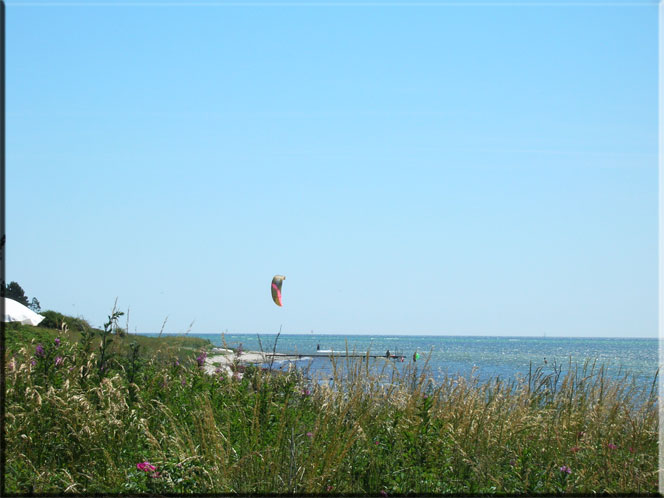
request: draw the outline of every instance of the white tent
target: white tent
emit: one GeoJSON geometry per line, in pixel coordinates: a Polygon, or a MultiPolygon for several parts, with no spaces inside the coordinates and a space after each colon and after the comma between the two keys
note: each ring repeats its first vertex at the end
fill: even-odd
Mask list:
{"type": "Polygon", "coordinates": [[[37,326],[44,318],[44,317],[36,313],[27,307],[16,301],[8,298],[3,298],[4,302],[4,313],[3,322],[19,322],[23,324],[37,326]]]}

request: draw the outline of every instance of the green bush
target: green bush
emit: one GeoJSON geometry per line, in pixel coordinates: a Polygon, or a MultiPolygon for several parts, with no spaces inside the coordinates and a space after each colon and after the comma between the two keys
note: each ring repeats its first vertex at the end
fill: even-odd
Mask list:
{"type": "Polygon", "coordinates": [[[65,325],[70,330],[81,332],[92,328],[88,322],[84,319],[79,317],[80,318],[71,317],[55,311],[48,310],[40,313],[45,319],[38,325],[41,327],[62,330],[65,325]]]}

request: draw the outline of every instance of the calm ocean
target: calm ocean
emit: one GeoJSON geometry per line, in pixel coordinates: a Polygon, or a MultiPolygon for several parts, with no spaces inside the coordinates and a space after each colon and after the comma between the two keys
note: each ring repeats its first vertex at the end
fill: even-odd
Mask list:
{"type": "MultiPolygon", "coordinates": [[[[404,354],[408,363],[416,350],[421,354],[418,365],[423,365],[428,356],[428,365],[434,378],[446,375],[467,377],[473,372],[481,381],[499,377],[505,380],[513,380],[520,376],[526,377],[532,364],[532,370],[541,367],[546,371],[552,371],[554,365],[562,365],[564,372],[570,361],[581,366],[587,361],[605,366],[609,376],[622,378],[626,372],[634,376],[639,384],[649,385],[653,382],[658,366],[658,339],[519,337],[420,336],[319,335],[315,334],[297,335],[281,334],[276,345],[276,352],[302,354],[315,353],[319,344],[322,350],[346,351],[361,353],[383,354],[387,351],[404,354]]],[[[227,346],[236,348],[242,345],[243,350],[260,350],[259,336],[247,334],[224,334],[224,340],[227,346]]],[[[304,358],[295,363],[302,368],[310,365],[310,372],[325,374],[330,372],[330,360],[326,358],[304,358]]],[[[265,334],[260,336],[263,351],[272,351],[277,334],[265,334]]],[[[218,334],[193,334],[189,335],[208,339],[216,346],[222,345],[222,336],[218,334]]]]}

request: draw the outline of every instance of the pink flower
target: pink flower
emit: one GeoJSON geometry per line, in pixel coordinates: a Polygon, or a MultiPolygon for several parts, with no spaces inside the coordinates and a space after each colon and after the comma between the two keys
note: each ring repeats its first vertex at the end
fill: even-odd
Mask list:
{"type": "Polygon", "coordinates": [[[381,496],[386,497],[388,496],[388,494],[385,490],[381,490],[380,492],[381,496]]]}
{"type": "Polygon", "coordinates": [[[329,492],[333,490],[335,488],[332,485],[328,485],[326,489],[329,492]]]}
{"type": "Polygon", "coordinates": [[[161,476],[159,472],[155,472],[151,474],[148,476],[151,478],[160,478],[161,476]]]}
{"type": "Polygon", "coordinates": [[[375,445],[379,445],[380,444],[378,440],[376,440],[375,443],[375,445]]]}
{"type": "Polygon", "coordinates": [[[304,389],[302,393],[305,396],[309,396],[311,395],[311,391],[308,389],[304,389]]]}
{"type": "Polygon", "coordinates": [[[156,471],[156,467],[151,464],[147,461],[139,463],[136,466],[138,470],[146,472],[152,472],[156,471]]]}
{"type": "Polygon", "coordinates": [[[617,446],[616,445],[612,443],[608,443],[607,446],[609,449],[613,450],[617,449],[617,446]]]}
{"type": "Polygon", "coordinates": [[[56,338],[54,342],[56,347],[58,347],[60,344],[60,339],[58,338],[56,338]]]}
{"type": "Polygon", "coordinates": [[[306,435],[307,436],[311,438],[315,435],[311,432],[307,432],[306,435]]]}
{"type": "Polygon", "coordinates": [[[63,358],[59,356],[58,355],[55,359],[55,365],[56,367],[61,366],[63,362],[63,358]]]}
{"type": "Polygon", "coordinates": [[[571,470],[568,466],[564,465],[559,468],[559,469],[562,473],[571,474],[572,471],[571,470]]]}

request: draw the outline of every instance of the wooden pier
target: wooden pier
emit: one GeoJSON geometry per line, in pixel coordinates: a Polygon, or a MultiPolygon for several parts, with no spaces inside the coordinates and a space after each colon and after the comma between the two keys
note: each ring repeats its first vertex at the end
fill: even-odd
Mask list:
{"type": "Polygon", "coordinates": [[[265,357],[282,358],[286,359],[291,358],[295,358],[299,359],[306,358],[323,358],[327,357],[344,358],[374,358],[396,359],[398,360],[405,359],[405,355],[399,353],[391,354],[388,356],[384,354],[364,354],[338,351],[326,352],[317,351],[316,353],[264,353],[265,357]]]}

